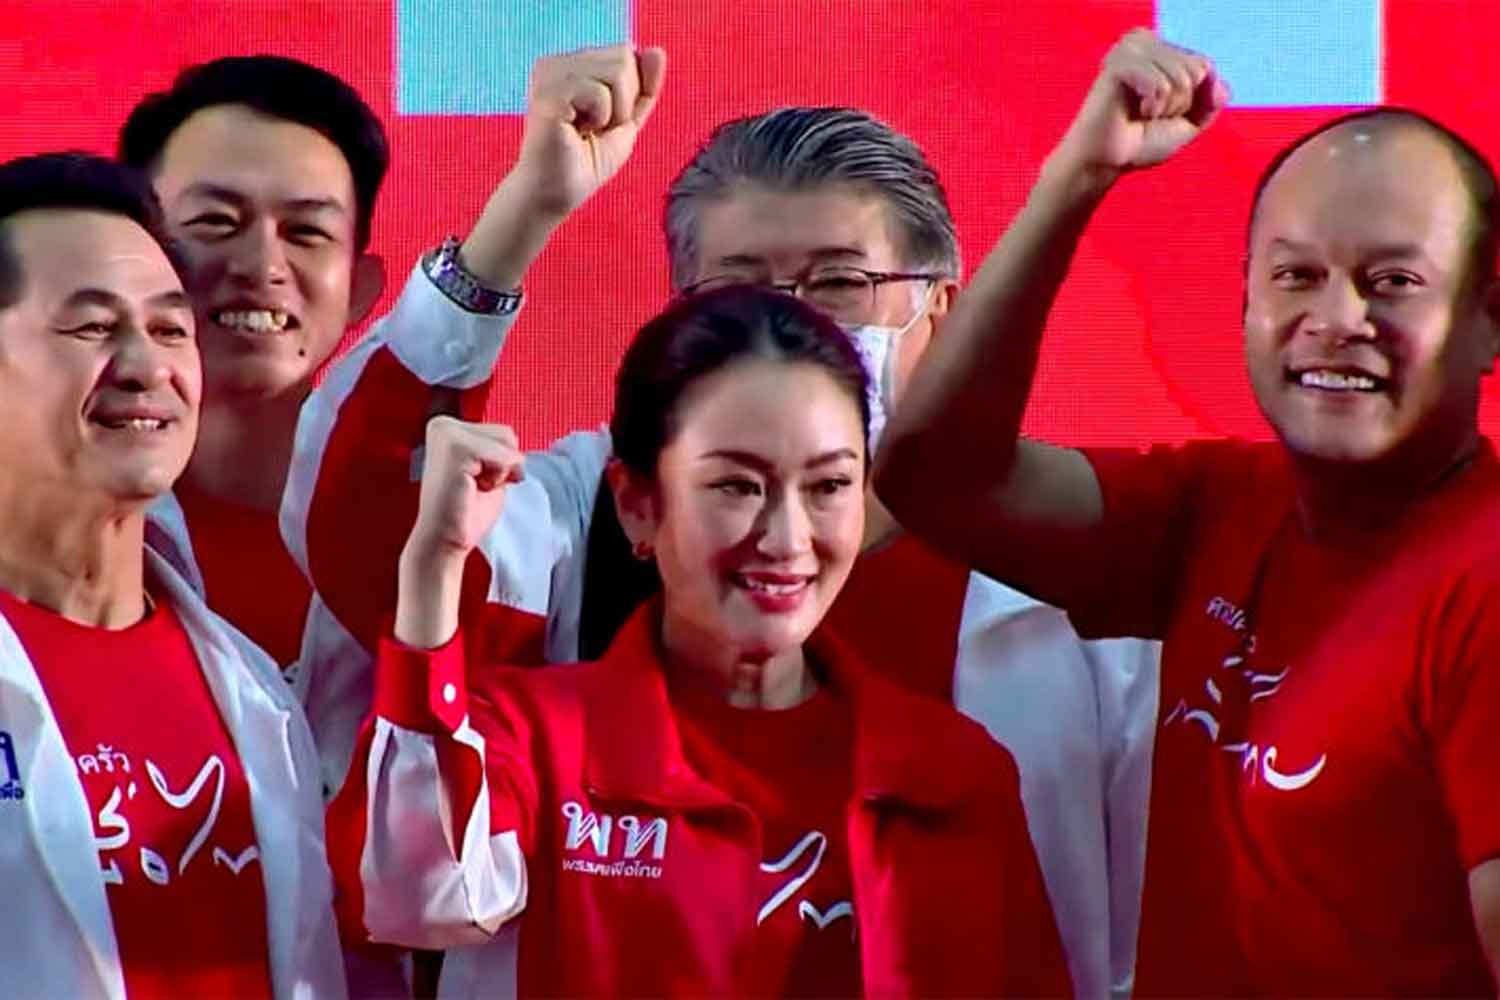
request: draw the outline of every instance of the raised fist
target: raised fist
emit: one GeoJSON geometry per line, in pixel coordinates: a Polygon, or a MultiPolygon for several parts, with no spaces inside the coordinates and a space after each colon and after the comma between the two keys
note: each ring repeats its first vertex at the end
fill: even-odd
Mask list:
{"type": "Polygon", "coordinates": [[[1229,92],[1208,58],[1166,42],[1147,29],[1136,29],[1123,36],[1104,58],[1101,70],[1057,151],[1070,168],[1119,172],[1151,166],[1165,161],[1207,128],[1228,101],[1229,92]]]}
{"type": "Polygon", "coordinates": [[[417,519],[407,543],[408,556],[428,565],[446,562],[460,564],[501,514],[507,485],[524,477],[524,458],[513,430],[504,425],[466,422],[440,415],[427,424],[425,455],[417,519]]]}
{"type": "Polygon", "coordinates": [[[526,184],[536,210],[559,217],[571,212],[616,174],[630,156],[638,134],[654,109],[665,76],[666,56],[661,48],[634,49],[629,43],[541,57],[532,67],[525,130],[515,172],[526,184]]]}

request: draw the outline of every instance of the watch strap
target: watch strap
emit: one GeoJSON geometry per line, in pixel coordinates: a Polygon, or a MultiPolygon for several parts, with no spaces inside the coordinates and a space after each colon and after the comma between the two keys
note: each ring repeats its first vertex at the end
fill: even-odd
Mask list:
{"type": "Polygon", "coordinates": [[[495,290],[484,285],[464,267],[459,257],[459,239],[450,236],[422,259],[422,269],[429,279],[444,295],[461,308],[471,313],[507,316],[517,311],[523,298],[522,290],[495,290]]]}

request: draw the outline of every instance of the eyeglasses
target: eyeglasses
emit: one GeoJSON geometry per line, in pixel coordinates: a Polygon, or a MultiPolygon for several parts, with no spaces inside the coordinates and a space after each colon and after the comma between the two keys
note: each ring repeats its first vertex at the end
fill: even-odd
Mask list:
{"type": "Polygon", "coordinates": [[[686,286],[681,292],[686,295],[713,290],[735,284],[752,284],[779,290],[800,298],[837,320],[865,322],[875,313],[877,291],[880,286],[894,282],[917,281],[933,282],[945,277],[941,273],[876,271],[850,266],[815,267],[791,281],[768,281],[741,274],[725,274],[713,276],[686,286]]]}

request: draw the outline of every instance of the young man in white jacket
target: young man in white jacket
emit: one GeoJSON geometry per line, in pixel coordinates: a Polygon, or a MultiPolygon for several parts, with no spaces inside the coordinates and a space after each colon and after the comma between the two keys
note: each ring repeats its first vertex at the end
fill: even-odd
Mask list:
{"type": "Polygon", "coordinates": [[[124,998],[131,995],[342,996],[344,987],[323,838],[321,792],[316,753],[304,717],[266,654],[208,609],[189,583],[144,543],[147,506],[170,488],[188,462],[198,425],[201,373],[191,306],[166,251],[155,202],[144,181],[125,168],[82,154],[50,154],[0,165],[0,497],[0,878],[8,897],[0,919],[0,960],[6,996],[124,998]]]}

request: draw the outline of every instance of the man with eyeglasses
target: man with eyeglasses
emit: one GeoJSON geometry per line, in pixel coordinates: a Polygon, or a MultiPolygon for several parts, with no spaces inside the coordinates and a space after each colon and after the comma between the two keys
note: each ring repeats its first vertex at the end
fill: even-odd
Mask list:
{"type": "MultiPolygon", "coordinates": [[[[816,265],[790,280],[765,280],[728,271],[696,282],[681,291],[686,295],[747,281],[767,285],[808,301],[839,321],[855,342],[868,369],[872,392],[871,439],[877,441],[893,397],[904,335],[921,321],[927,320],[927,337],[931,335],[933,320],[930,299],[939,282],[950,279],[941,272],[905,272],[877,271],[849,265],[816,265]],[[920,282],[921,296],[909,303],[910,318],[898,326],[872,322],[868,319],[883,313],[882,288],[889,283],[920,282]]],[[[890,295],[898,309],[903,300],[890,295]]],[[[925,340],[918,345],[917,355],[925,340]]]]}
{"type": "MultiPolygon", "coordinates": [[[[950,702],[980,721],[1011,751],[1020,767],[1031,832],[1043,867],[1078,995],[1099,997],[1130,984],[1139,894],[1155,687],[1156,646],[1134,641],[1083,643],[1060,612],[950,562],[908,536],[870,494],[864,554],[830,619],[892,680],[950,702]],[[940,675],[912,676],[917,663],[944,667],[940,675]]],[[[961,265],[954,225],[937,174],[915,143],[863,112],[841,108],[787,108],[722,124],[675,179],[668,193],[664,222],[673,288],[681,295],[743,281],[779,287],[825,309],[856,341],[869,373],[873,445],[913,366],[939,330],[958,292],[961,265]]],[[[512,485],[506,511],[471,563],[465,585],[470,617],[487,602],[534,613],[529,631],[507,615],[493,634],[512,660],[534,658],[558,663],[599,657],[626,616],[659,585],[651,563],[634,558],[617,521],[610,492],[600,486],[611,449],[607,432],[569,434],[546,450],[527,454],[524,482],[512,485]]],[[[350,393],[329,439],[308,511],[308,553],[314,584],[351,631],[373,645],[393,593],[398,554],[415,509],[415,490],[406,491],[404,521],[379,499],[406,481],[419,437],[382,434],[413,421],[393,408],[401,394],[364,385],[350,393]],[[400,530],[375,528],[383,518],[400,530]]],[[[794,845],[766,844],[767,862],[774,862],[794,845]]],[[[784,918],[802,923],[801,906],[783,907],[784,918]]],[[[807,922],[798,934],[832,933],[807,922]]]]}

